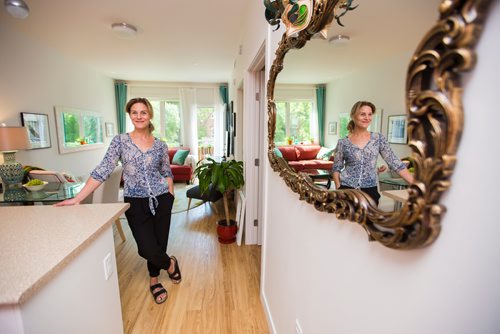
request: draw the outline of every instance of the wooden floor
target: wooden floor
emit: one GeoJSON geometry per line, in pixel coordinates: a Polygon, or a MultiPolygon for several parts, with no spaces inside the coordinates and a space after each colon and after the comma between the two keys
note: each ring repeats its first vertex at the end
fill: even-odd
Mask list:
{"type": "Polygon", "coordinates": [[[145,261],[137,253],[137,247],[125,219],[121,222],[127,238],[123,244],[115,228],[114,234],[124,329],[125,333],[149,334],[162,333],[222,333],[269,333],[259,294],[260,264],[260,246],[237,246],[236,243],[225,245],[219,243],[216,234],[216,221],[220,219],[207,203],[188,212],[173,214],[168,249],[169,255],[174,255],[179,259],[183,280],[179,285],[172,284],[164,270],[160,276],[160,280],[169,293],[169,298],[164,304],[156,305],[148,289],[149,279],[145,261]]]}

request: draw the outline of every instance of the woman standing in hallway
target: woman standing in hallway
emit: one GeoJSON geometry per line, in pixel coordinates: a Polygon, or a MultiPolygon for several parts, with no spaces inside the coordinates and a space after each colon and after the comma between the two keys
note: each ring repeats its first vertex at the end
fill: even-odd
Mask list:
{"type": "Polygon", "coordinates": [[[158,280],[161,269],[166,270],[173,283],[177,284],[181,282],[181,274],[178,260],[173,256],[168,256],[166,252],[168,243],[172,208],[174,200],[174,193],[173,178],[168,155],[168,148],[166,144],[152,135],[154,128],[151,122],[153,115],[153,109],[149,101],[145,98],[133,98],[126,104],[126,110],[135,128],[132,132],[115,136],[112,141],[102,161],[91,173],[89,178],[80,193],[75,198],[59,202],[56,206],[74,205],[78,204],[94,191],[101,183],[105,181],[120,161],[123,166],[124,194],[124,202],[131,204],[125,214],[138,248],[138,254],[146,260],[150,278],[150,290],[156,303],[163,303],[168,297],[167,291],[158,280]]]}
{"type": "Polygon", "coordinates": [[[368,131],[374,113],[376,109],[373,103],[365,101],[358,101],[353,105],[350,115],[351,120],[348,125],[349,135],[345,138],[340,139],[335,150],[333,170],[333,178],[336,189],[359,189],[368,194],[378,204],[380,196],[377,186],[377,171],[384,171],[377,169],[376,164],[379,153],[391,169],[395,171],[410,184],[413,183],[413,176],[407,169],[405,165],[394,153],[385,137],[381,134],[368,131]]]}

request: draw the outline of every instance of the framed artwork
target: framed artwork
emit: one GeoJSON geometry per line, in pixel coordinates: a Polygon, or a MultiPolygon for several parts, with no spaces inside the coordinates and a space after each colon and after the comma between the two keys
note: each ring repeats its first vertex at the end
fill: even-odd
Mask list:
{"type": "Polygon", "coordinates": [[[373,132],[378,133],[382,131],[382,126],[383,112],[383,108],[379,108],[381,109],[375,113],[372,117],[372,121],[368,129],[369,131],[373,132]]]}
{"type": "Polygon", "coordinates": [[[387,138],[389,143],[396,144],[407,144],[407,119],[406,115],[399,115],[395,116],[388,116],[388,131],[387,138]]]}
{"type": "Polygon", "coordinates": [[[111,137],[115,135],[114,132],[114,124],[109,122],[106,122],[105,125],[105,129],[106,137],[111,137]]]}
{"type": "Polygon", "coordinates": [[[328,134],[332,135],[336,135],[337,133],[337,122],[329,122],[328,125],[328,134]]]}
{"type": "Polygon", "coordinates": [[[31,149],[37,149],[50,148],[51,146],[50,133],[48,119],[48,115],[44,114],[33,113],[21,112],[21,117],[22,125],[27,128],[28,136],[31,145],[31,149]]]}
{"type": "Polygon", "coordinates": [[[237,204],[236,217],[235,216],[238,228],[236,236],[237,238],[237,245],[239,246],[241,245],[244,226],[245,216],[246,203],[246,199],[244,193],[240,190],[238,190],[238,197],[239,199],[237,204]]]}

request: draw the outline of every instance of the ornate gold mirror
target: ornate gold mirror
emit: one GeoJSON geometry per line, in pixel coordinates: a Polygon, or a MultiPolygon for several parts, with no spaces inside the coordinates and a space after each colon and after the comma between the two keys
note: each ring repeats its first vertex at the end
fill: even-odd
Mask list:
{"type": "MultiPolygon", "coordinates": [[[[438,21],[424,36],[414,52],[407,70],[405,94],[408,142],[414,166],[415,181],[407,187],[407,198],[398,211],[388,212],[380,210],[369,196],[359,190],[329,190],[317,185],[308,174],[294,171],[284,158],[275,154],[276,108],[275,95],[278,76],[287,63],[286,56],[304,47],[311,38],[323,35],[334,19],[341,25],[344,18],[350,15],[356,15],[356,6],[363,6],[363,1],[313,0],[265,0],[266,18],[272,25],[283,23],[287,29],[280,42],[269,75],[267,90],[268,114],[268,157],[273,170],[278,172],[288,186],[303,200],[313,205],[317,210],[334,214],[340,219],[347,219],[361,225],[367,232],[370,240],[379,242],[388,247],[398,249],[412,249],[428,245],[436,239],[441,229],[440,220],[446,209],[440,202],[441,194],[450,187],[450,179],[455,165],[457,148],[463,125],[461,74],[473,68],[475,61],[474,47],[478,39],[490,1],[459,1],[443,0],[436,10],[440,13],[438,21]]],[[[384,19],[375,16],[366,18],[375,24],[384,19]]],[[[408,24],[419,24],[417,20],[408,24]]]]}

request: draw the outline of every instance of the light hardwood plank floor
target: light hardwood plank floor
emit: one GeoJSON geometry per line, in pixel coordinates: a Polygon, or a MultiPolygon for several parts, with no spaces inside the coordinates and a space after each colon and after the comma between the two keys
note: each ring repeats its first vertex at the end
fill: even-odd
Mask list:
{"type": "Polygon", "coordinates": [[[172,284],[164,270],[160,276],[160,281],[168,291],[169,297],[165,303],[156,305],[148,289],[149,277],[146,266],[146,261],[137,255],[137,247],[125,218],[122,223],[127,240],[123,243],[114,227],[115,244],[124,328],[124,332],[141,334],[148,333],[222,333],[253,333],[264,334],[269,332],[259,293],[260,265],[260,246],[238,246],[234,243],[229,245],[220,244],[217,239],[216,230],[216,222],[223,218],[215,213],[208,203],[185,212],[173,214],[168,249],[169,255],[175,255],[179,260],[183,279],[179,285],[172,284]]]}

